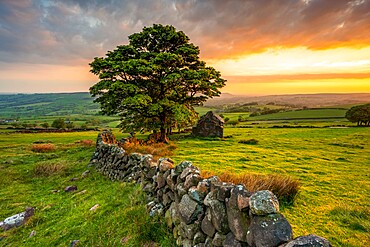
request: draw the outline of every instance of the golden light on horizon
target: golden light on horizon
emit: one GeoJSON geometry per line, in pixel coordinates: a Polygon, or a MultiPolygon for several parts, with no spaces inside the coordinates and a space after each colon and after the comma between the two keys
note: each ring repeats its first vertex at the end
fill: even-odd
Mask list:
{"type": "Polygon", "coordinates": [[[310,50],[304,47],[288,48],[271,48],[264,52],[247,55],[234,59],[210,60],[207,63],[221,70],[223,75],[228,76],[232,75],[237,76],[264,75],[289,74],[308,74],[312,73],[316,74],[323,73],[359,73],[370,72],[370,46],[360,49],[345,47],[326,50],[310,50]]]}

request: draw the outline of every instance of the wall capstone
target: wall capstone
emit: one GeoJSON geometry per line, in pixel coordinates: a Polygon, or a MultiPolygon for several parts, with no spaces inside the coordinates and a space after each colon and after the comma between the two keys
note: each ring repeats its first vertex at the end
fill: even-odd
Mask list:
{"type": "Polygon", "coordinates": [[[324,238],[314,235],[303,236],[293,239],[292,229],[289,223],[279,211],[279,203],[275,195],[270,191],[259,191],[251,194],[242,184],[236,185],[222,182],[218,177],[202,178],[200,174],[200,170],[187,160],[175,166],[173,161],[168,158],[160,158],[156,163],[151,155],[135,153],[127,154],[124,149],[118,146],[116,139],[110,131],[102,131],[98,136],[95,150],[89,165],[95,166],[98,171],[113,180],[139,183],[148,198],[147,208],[151,216],[158,215],[163,216],[167,225],[172,231],[178,245],[199,247],[214,246],[240,247],[244,246],[257,247],[297,247],[301,246],[330,247],[329,241],[324,238]]]}

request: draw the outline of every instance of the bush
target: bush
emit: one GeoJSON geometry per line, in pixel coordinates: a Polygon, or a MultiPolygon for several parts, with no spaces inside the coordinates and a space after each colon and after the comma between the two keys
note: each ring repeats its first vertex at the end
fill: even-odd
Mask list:
{"type": "Polygon", "coordinates": [[[64,173],[67,168],[64,164],[60,163],[38,163],[33,169],[33,174],[36,176],[47,176],[64,173]]]}
{"type": "Polygon", "coordinates": [[[52,152],[55,151],[56,148],[54,144],[46,143],[48,144],[33,144],[31,148],[31,151],[35,152],[40,153],[52,152]]]}
{"type": "Polygon", "coordinates": [[[241,140],[237,143],[247,144],[254,145],[258,144],[259,141],[255,139],[250,139],[246,140],[241,140]]]}
{"type": "MultiPolygon", "coordinates": [[[[249,174],[236,174],[228,172],[225,172],[218,176],[224,182],[228,182],[236,184],[244,184],[248,191],[255,192],[261,190],[270,190],[282,201],[289,203],[293,202],[293,201],[299,190],[300,186],[299,181],[288,176],[285,176],[273,174],[269,175],[249,174]]],[[[201,175],[206,178],[215,175],[215,173],[207,171],[202,171],[201,175]]]]}

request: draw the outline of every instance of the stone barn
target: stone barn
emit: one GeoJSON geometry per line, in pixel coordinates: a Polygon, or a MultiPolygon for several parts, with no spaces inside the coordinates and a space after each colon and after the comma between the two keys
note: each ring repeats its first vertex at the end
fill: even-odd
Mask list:
{"type": "Polygon", "coordinates": [[[192,128],[192,136],[211,137],[223,137],[223,129],[224,121],[220,116],[216,114],[211,111],[210,111],[201,117],[196,126],[192,128]]]}

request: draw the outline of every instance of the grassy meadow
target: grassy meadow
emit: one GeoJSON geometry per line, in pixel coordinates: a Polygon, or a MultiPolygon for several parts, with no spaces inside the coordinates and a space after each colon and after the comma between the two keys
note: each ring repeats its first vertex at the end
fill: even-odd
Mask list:
{"type": "Polygon", "coordinates": [[[23,211],[28,206],[35,206],[35,214],[24,226],[4,232],[0,230],[0,246],[69,246],[73,240],[80,240],[77,246],[173,246],[174,242],[172,235],[157,219],[148,217],[145,207],[145,199],[138,186],[131,184],[110,181],[87,166],[94,150],[97,132],[23,134],[2,132],[0,136],[0,186],[0,220],[23,211]],[[34,142],[47,142],[55,148],[43,153],[33,152],[34,142]],[[64,188],[70,185],[77,185],[78,190],[70,193],[64,192],[64,188]],[[80,175],[88,169],[92,171],[84,178],[80,175]],[[89,210],[96,204],[101,205],[94,211],[89,210]],[[29,238],[31,231],[36,231],[36,235],[29,238]],[[69,180],[77,177],[76,181],[69,180]]]}
{"type": "MultiPolygon", "coordinates": [[[[221,113],[233,121],[243,118],[236,125],[226,124],[224,132],[225,138],[194,138],[186,134],[176,134],[171,137],[173,145],[177,146],[172,157],[177,163],[183,160],[190,160],[204,171],[219,174],[225,173],[266,175],[277,174],[297,179],[301,185],[300,192],[292,204],[283,203],[281,211],[292,225],[295,237],[313,233],[329,239],[333,246],[366,247],[370,241],[370,152],[370,128],[358,128],[344,118],[345,109],[311,109],[278,113],[251,117],[249,112],[221,113]],[[251,138],[259,141],[256,145],[246,144],[251,138]],[[353,126],[349,128],[341,126],[353,126]]],[[[138,186],[119,182],[113,182],[96,173],[94,169],[86,167],[94,150],[97,132],[40,133],[26,134],[16,133],[4,124],[0,130],[0,220],[22,211],[28,206],[36,207],[35,216],[24,226],[4,232],[0,232],[0,246],[67,246],[74,240],[80,240],[79,246],[174,246],[174,240],[171,233],[158,220],[149,217],[145,209],[145,199],[138,186]],[[51,147],[48,152],[40,153],[35,149],[34,142],[43,143],[51,147]],[[77,192],[67,193],[62,190],[69,185],[77,185],[77,192]],[[92,171],[83,179],[81,174],[88,169],[92,171]],[[88,210],[96,204],[100,205],[95,212],[88,210]],[[30,232],[36,230],[36,235],[29,238],[30,232]],[[76,181],[69,180],[78,177],[76,181]]],[[[116,118],[91,115],[81,115],[65,112],[67,117],[79,125],[91,120],[97,120],[97,126],[114,128],[119,123],[116,118]]],[[[51,123],[57,116],[24,116],[19,120],[37,123],[47,122],[51,123]]],[[[47,110],[53,109],[53,102],[34,99],[30,102],[24,102],[21,110],[27,110],[28,103],[33,107],[48,104],[47,110]]],[[[201,115],[216,108],[200,107],[196,109],[201,115]]],[[[112,129],[118,139],[129,135],[120,133],[118,129],[112,129]]],[[[11,109],[10,104],[3,108],[11,109]]]]}
{"type": "Polygon", "coordinates": [[[370,202],[368,197],[370,193],[370,132],[368,128],[319,128],[315,129],[307,128],[298,129],[250,128],[231,128],[225,128],[224,135],[231,138],[220,139],[180,137],[176,143],[178,147],[173,158],[177,162],[186,159],[191,161],[202,170],[212,171],[220,175],[224,172],[266,174],[277,174],[289,176],[299,180],[301,184],[300,192],[292,205],[283,205],[282,212],[292,225],[294,236],[310,234],[316,234],[328,238],[334,246],[367,246],[370,241],[370,202]],[[247,140],[253,138],[259,141],[256,145],[238,143],[242,140],[247,140]]]}

